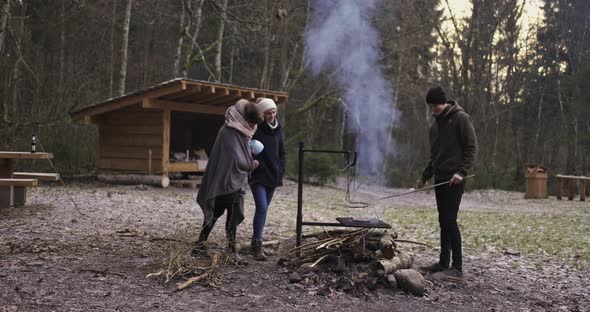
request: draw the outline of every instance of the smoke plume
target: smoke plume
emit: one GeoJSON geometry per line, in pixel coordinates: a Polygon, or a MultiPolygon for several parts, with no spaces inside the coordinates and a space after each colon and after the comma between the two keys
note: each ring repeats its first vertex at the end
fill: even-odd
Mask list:
{"type": "Polygon", "coordinates": [[[356,132],[356,146],[359,157],[360,174],[383,179],[384,160],[392,151],[395,143],[391,137],[392,124],[398,119],[399,113],[395,107],[393,90],[390,83],[385,78],[379,62],[381,57],[380,48],[380,36],[371,23],[378,0],[313,0],[312,4],[313,14],[305,33],[305,50],[308,69],[316,76],[326,71],[331,80],[341,89],[344,108],[347,112],[348,128],[356,132]]]}

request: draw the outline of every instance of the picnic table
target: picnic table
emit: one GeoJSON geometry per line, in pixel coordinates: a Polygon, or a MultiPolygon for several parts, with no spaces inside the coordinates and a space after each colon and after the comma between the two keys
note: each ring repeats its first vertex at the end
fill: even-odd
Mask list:
{"type": "Polygon", "coordinates": [[[38,186],[39,180],[58,180],[58,174],[42,173],[14,172],[14,161],[20,159],[53,159],[53,154],[49,153],[39,152],[35,153],[27,152],[0,151],[0,208],[5,208],[13,206],[19,206],[24,205],[26,198],[26,187],[38,186]]]}

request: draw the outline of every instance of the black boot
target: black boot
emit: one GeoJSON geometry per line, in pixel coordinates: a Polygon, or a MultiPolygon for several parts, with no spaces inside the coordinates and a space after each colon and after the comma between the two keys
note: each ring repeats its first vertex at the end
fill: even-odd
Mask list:
{"type": "Polygon", "coordinates": [[[255,260],[260,261],[266,261],[267,257],[263,249],[263,247],[262,240],[252,239],[251,247],[253,256],[255,260]]]}
{"type": "Polygon", "coordinates": [[[202,252],[207,250],[206,242],[217,220],[217,218],[213,218],[210,222],[204,222],[203,226],[199,235],[199,237],[192,250],[191,253],[194,256],[201,254],[202,252]]]}
{"type": "Polygon", "coordinates": [[[229,258],[229,260],[235,264],[236,265],[246,265],[249,263],[241,257],[238,252],[236,246],[236,229],[232,229],[227,231],[227,254],[229,258]]]}

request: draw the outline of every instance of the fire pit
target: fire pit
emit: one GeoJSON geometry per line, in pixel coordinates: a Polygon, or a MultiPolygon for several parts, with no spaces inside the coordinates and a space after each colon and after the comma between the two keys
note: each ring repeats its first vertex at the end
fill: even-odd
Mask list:
{"type": "Polygon", "coordinates": [[[367,296],[370,291],[378,287],[399,288],[416,295],[424,294],[425,284],[423,277],[417,271],[409,270],[413,263],[413,254],[401,251],[396,244],[397,234],[391,231],[384,231],[368,229],[358,229],[356,230],[339,230],[306,236],[304,243],[284,253],[279,259],[279,265],[283,266],[290,272],[289,281],[299,287],[307,289],[320,295],[327,295],[335,291],[350,292],[358,296],[367,296]]]}

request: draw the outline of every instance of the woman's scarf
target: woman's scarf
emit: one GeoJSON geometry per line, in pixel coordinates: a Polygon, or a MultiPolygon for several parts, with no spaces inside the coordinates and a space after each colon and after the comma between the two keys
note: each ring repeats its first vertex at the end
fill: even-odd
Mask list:
{"type": "Polygon", "coordinates": [[[278,126],[279,124],[278,119],[275,119],[275,123],[274,125],[270,123],[267,122],[267,123],[271,129],[275,130],[278,126]]]}
{"type": "Polygon", "coordinates": [[[249,124],[243,117],[244,109],[245,104],[249,102],[246,100],[239,100],[236,104],[231,106],[226,110],[225,117],[225,124],[229,127],[236,129],[246,136],[249,139],[251,139],[257,129],[256,124],[253,128],[249,124]]]}

